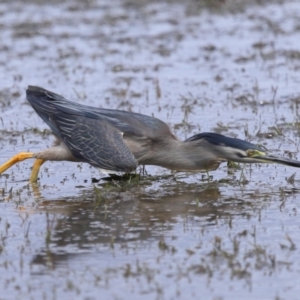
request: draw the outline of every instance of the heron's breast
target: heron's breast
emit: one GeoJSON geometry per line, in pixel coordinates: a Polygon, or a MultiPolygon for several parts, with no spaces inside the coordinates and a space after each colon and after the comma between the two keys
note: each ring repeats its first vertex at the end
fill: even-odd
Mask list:
{"type": "Polygon", "coordinates": [[[152,146],[152,141],[147,138],[128,138],[124,137],[124,141],[126,145],[138,161],[143,157],[151,152],[152,146]]]}

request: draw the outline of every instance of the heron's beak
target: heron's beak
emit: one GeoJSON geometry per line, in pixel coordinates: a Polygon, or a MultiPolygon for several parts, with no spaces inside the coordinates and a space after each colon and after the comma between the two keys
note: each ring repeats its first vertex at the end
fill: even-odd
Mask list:
{"type": "Polygon", "coordinates": [[[255,160],[257,160],[258,163],[275,163],[289,166],[296,167],[300,168],[300,161],[290,159],[282,158],[266,154],[266,153],[261,151],[255,150],[248,150],[247,152],[247,156],[252,159],[255,160]]]}

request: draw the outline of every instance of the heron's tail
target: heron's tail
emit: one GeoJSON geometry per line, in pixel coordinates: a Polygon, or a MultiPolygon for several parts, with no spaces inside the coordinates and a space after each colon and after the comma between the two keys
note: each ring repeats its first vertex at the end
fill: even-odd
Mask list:
{"type": "Polygon", "coordinates": [[[76,111],[81,111],[77,108],[76,110],[75,104],[61,96],[57,94],[36,86],[28,86],[26,93],[26,97],[29,102],[36,112],[51,129],[57,136],[60,136],[60,132],[55,121],[58,116],[62,113],[67,113],[63,110],[67,110],[71,114],[76,114],[76,111]]]}
{"type": "Polygon", "coordinates": [[[27,90],[26,91],[26,97],[28,101],[35,110],[41,117],[43,120],[43,114],[49,115],[50,114],[55,113],[57,109],[57,105],[64,105],[72,103],[63,97],[59,95],[42,88],[35,86],[28,86],[27,90]]]}

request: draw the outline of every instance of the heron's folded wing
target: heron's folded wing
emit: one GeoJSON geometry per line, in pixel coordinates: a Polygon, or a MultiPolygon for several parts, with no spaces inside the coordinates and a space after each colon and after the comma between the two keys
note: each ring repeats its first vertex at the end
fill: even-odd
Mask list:
{"type": "Polygon", "coordinates": [[[109,171],[126,172],[130,172],[136,169],[139,164],[123,140],[123,133],[111,125],[104,119],[90,119],[82,116],[78,116],[63,114],[57,114],[54,121],[59,128],[60,136],[73,153],[75,156],[82,157],[89,163],[94,166],[109,171]]]}

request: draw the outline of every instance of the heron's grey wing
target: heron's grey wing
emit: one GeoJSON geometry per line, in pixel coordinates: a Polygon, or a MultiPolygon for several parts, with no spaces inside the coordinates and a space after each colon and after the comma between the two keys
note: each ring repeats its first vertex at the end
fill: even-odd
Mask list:
{"type": "Polygon", "coordinates": [[[82,116],[78,116],[63,114],[56,114],[54,122],[59,128],[60,136],[75,156],[84,158],[87,162],[96,167],[109,171],[126,172],[130,172],[136,169],[138,165],[138,163],[134,156],[124,142],[122,132],[112,126],[103,119],[90,119],[82,116]]]}
{"type": "Polygon", "coordinates": [[[59,130],[53,121],[56,119],[56,114],[63,113],[66,115],[80,116],[92,119],[103,119],[113,127],[131,136],[142,137],[146,136],[153,139],[157,139],[158,131],[160,136],[173,136],[168,126],[160,120],[153,117],[125,111],[106,109],[92,107],[72,102],[59,95],[36,86],[29,86],[26,91],[27,99],[32,106],[41,118],[49,125],[51,129],[56,135],[60,136],[59,130]]]}

